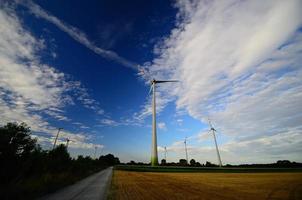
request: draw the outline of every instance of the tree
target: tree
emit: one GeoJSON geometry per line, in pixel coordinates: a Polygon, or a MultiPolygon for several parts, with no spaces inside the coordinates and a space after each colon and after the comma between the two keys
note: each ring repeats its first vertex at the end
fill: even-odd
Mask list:
{"type": "Polygon", "coordinates": [[[61,172],[65,170],[70,166],[71,158],[69,154],[65,145],[61,144],[59,145],[48,153],[48,167],[50,171],[57,172],[61,172]]]}
{"type": "Polygon", "coordinates": [[[187,160],[185,159],[180,159],[179,161],[179,165],[184,166],[188,165],[187,164],[187,160]]]}
{"type": "Polygon", "coordinates": [[[195,166],[197,167],[201,167],[202,165],[198,162],[196,162],[195,166]]]}
{"type": "Polygon", "coordinates": [[[4,159],[8,157],[21,158],[25,156],[27,156],[35,149],[36,141],[30,137],[31,132],[29,127],[24,123],[19,124],[15,123],[8,123],[8,124],[2,127],[0,127],[0,159],[4,159]]]}
{"type": "Polygon", "coordinates": [[[204,166],[209,167],[216,167],[217,165],[210,163],[212,162],[206,161],[206,165],[204,166]]]}
{"type": "Polygon", "coordinates": [[[115,165],[120,164],[119,158],[115,157],[113,156],[115,155],[109,154],[108,154],[104,156],[100,156],[99,158],[99,162],[105,165],[111,166],[115,165]]]}
{"type": "Polygon", "coordinates": [[[35,150],[36,146],[36,140],[30,137],[31,132],[29,127],[24,123],[16,124],[18,123],[7,123],[7,125],[0,127],[0,161],[1,165],[0,172],[2,183],[6,183],[11,181],[19,177],[29,168],[31,163],[28,162],[31,153],[35,150]]]}
{"type": "Polygon", "coordinates": [[[292,163],[288,160],[278,160],[276,163],[277,165],[282,166],[288,166],[292,163]]]}
{"type": "Polygon", "coordinates": [[[161,165],[166,165],[166,160],[164,159],[161,160],[161,165]]]}
{"type": "Polygon", "coordinates": [[[126,164],[132,165],[136,165],[136,162],[132,160],[126,164]]]}
{"type": "Polygon", "coordinates": [[[190,160],[190,165],[193,166],[195,166],[196,165],[196,161],[193,159],[190,160]]]}

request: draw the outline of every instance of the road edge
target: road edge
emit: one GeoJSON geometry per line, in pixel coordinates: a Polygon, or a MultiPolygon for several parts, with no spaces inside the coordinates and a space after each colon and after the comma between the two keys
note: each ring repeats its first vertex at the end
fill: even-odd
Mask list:
{"type": "Polygon", "coordinates": [[[109,191],[111,187],[112,183],[112,179],[113,175],[114,167],[109,167],[112,168],[110,175],[108,178],[107,182],[106,186],[107,184],[104,194],[104,199],[106,199],[107,200],[108,198],[109,191]]]}

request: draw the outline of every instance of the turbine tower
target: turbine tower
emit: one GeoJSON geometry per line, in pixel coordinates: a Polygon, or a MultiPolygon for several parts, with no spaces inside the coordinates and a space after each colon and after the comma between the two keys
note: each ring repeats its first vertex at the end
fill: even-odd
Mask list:
{"type": "Polygon", "coordinates": [[[186,156],[186,160],[187,164],[189,163],[188,158],[187,147],[186,143],[187,145],[187,136],[184,141],[185,149],[186,156]]]}
{"type": "Polygon", "coordinates": [[[153,94],[152,103],[152,144],[151,161],[151,166],[157,166],[158,164],[158,159],[157,144],[157,140],[156,123],[156,84],[160,83],[175,82],[179,82],[175,80],[170,80],[160,81],[153,79],[151,82],[151,87],[149,93],[151,93],[151,89],[153,94]]]}
{"type": "Polygon", "coordinates": [[[53,150],[55,148],[60,131],[64,128],[58,128],[58,131],[53,145],[53,150]]]}
{"type": "Polygon", "coordinates": [[[217,155],[219,166],[222,167],[222,163],[218,147],[216,137],[215,132],[218,132],[216,130],[212,125],[210,120],[209,118],[210,131],[212,131],[215,143],[217,155]]]}

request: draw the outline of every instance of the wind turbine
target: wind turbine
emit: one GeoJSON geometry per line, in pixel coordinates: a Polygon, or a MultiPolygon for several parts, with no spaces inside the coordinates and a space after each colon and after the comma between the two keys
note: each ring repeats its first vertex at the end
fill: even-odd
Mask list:
{"type": "Polygon", "coordinates": [[[215,128],[213,127],[211,122],[210,119],[208,119],[210,127],[210,131],[212,131],[215,143],[217,155],[219,166],[222,167],[222,163],[218,147],[217,143],[216,138],[215,132],[217,132],[215,128]]]}
{"type": "Polygon", "coordinates": [[[64,128],[58,128],[58,131],[53,145],[53,150],[55,148],[60,131],[64,128]]]}
{"type": "Polygon", "coordinates": [[[174,80],[163,80],[159,81],[154,79],[151,81],[151,85],[149,93],[150,95],[151,91],[153,92],[152,107],[152,144],[151,161],[151,166],[157,166],[158,164],[158,159],[157,144],[157,140],[156,123],[156,84],[160,83],[177,82],[179,81],[174,80]]]}
{"type": "Polygon", "coordinates": [[[184,141],[185,148],[186,158],[187,165],[189,161],[188,160],[187,147],[186,143],[187,145],[187,136],[184,141]]]}

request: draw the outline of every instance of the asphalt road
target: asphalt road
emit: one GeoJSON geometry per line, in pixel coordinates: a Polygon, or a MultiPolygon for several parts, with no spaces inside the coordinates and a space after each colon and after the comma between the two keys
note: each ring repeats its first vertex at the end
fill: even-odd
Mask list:
{"type": "Polygon", "coordinates": [[[110,167],[90,176],[76,183],[75,184],[62,189],[54,193],[45,196],[39,199],[42,200],[101,200],[106,199],[107,191],[111,180],[112,174],[112,167],[110,167]]]}

